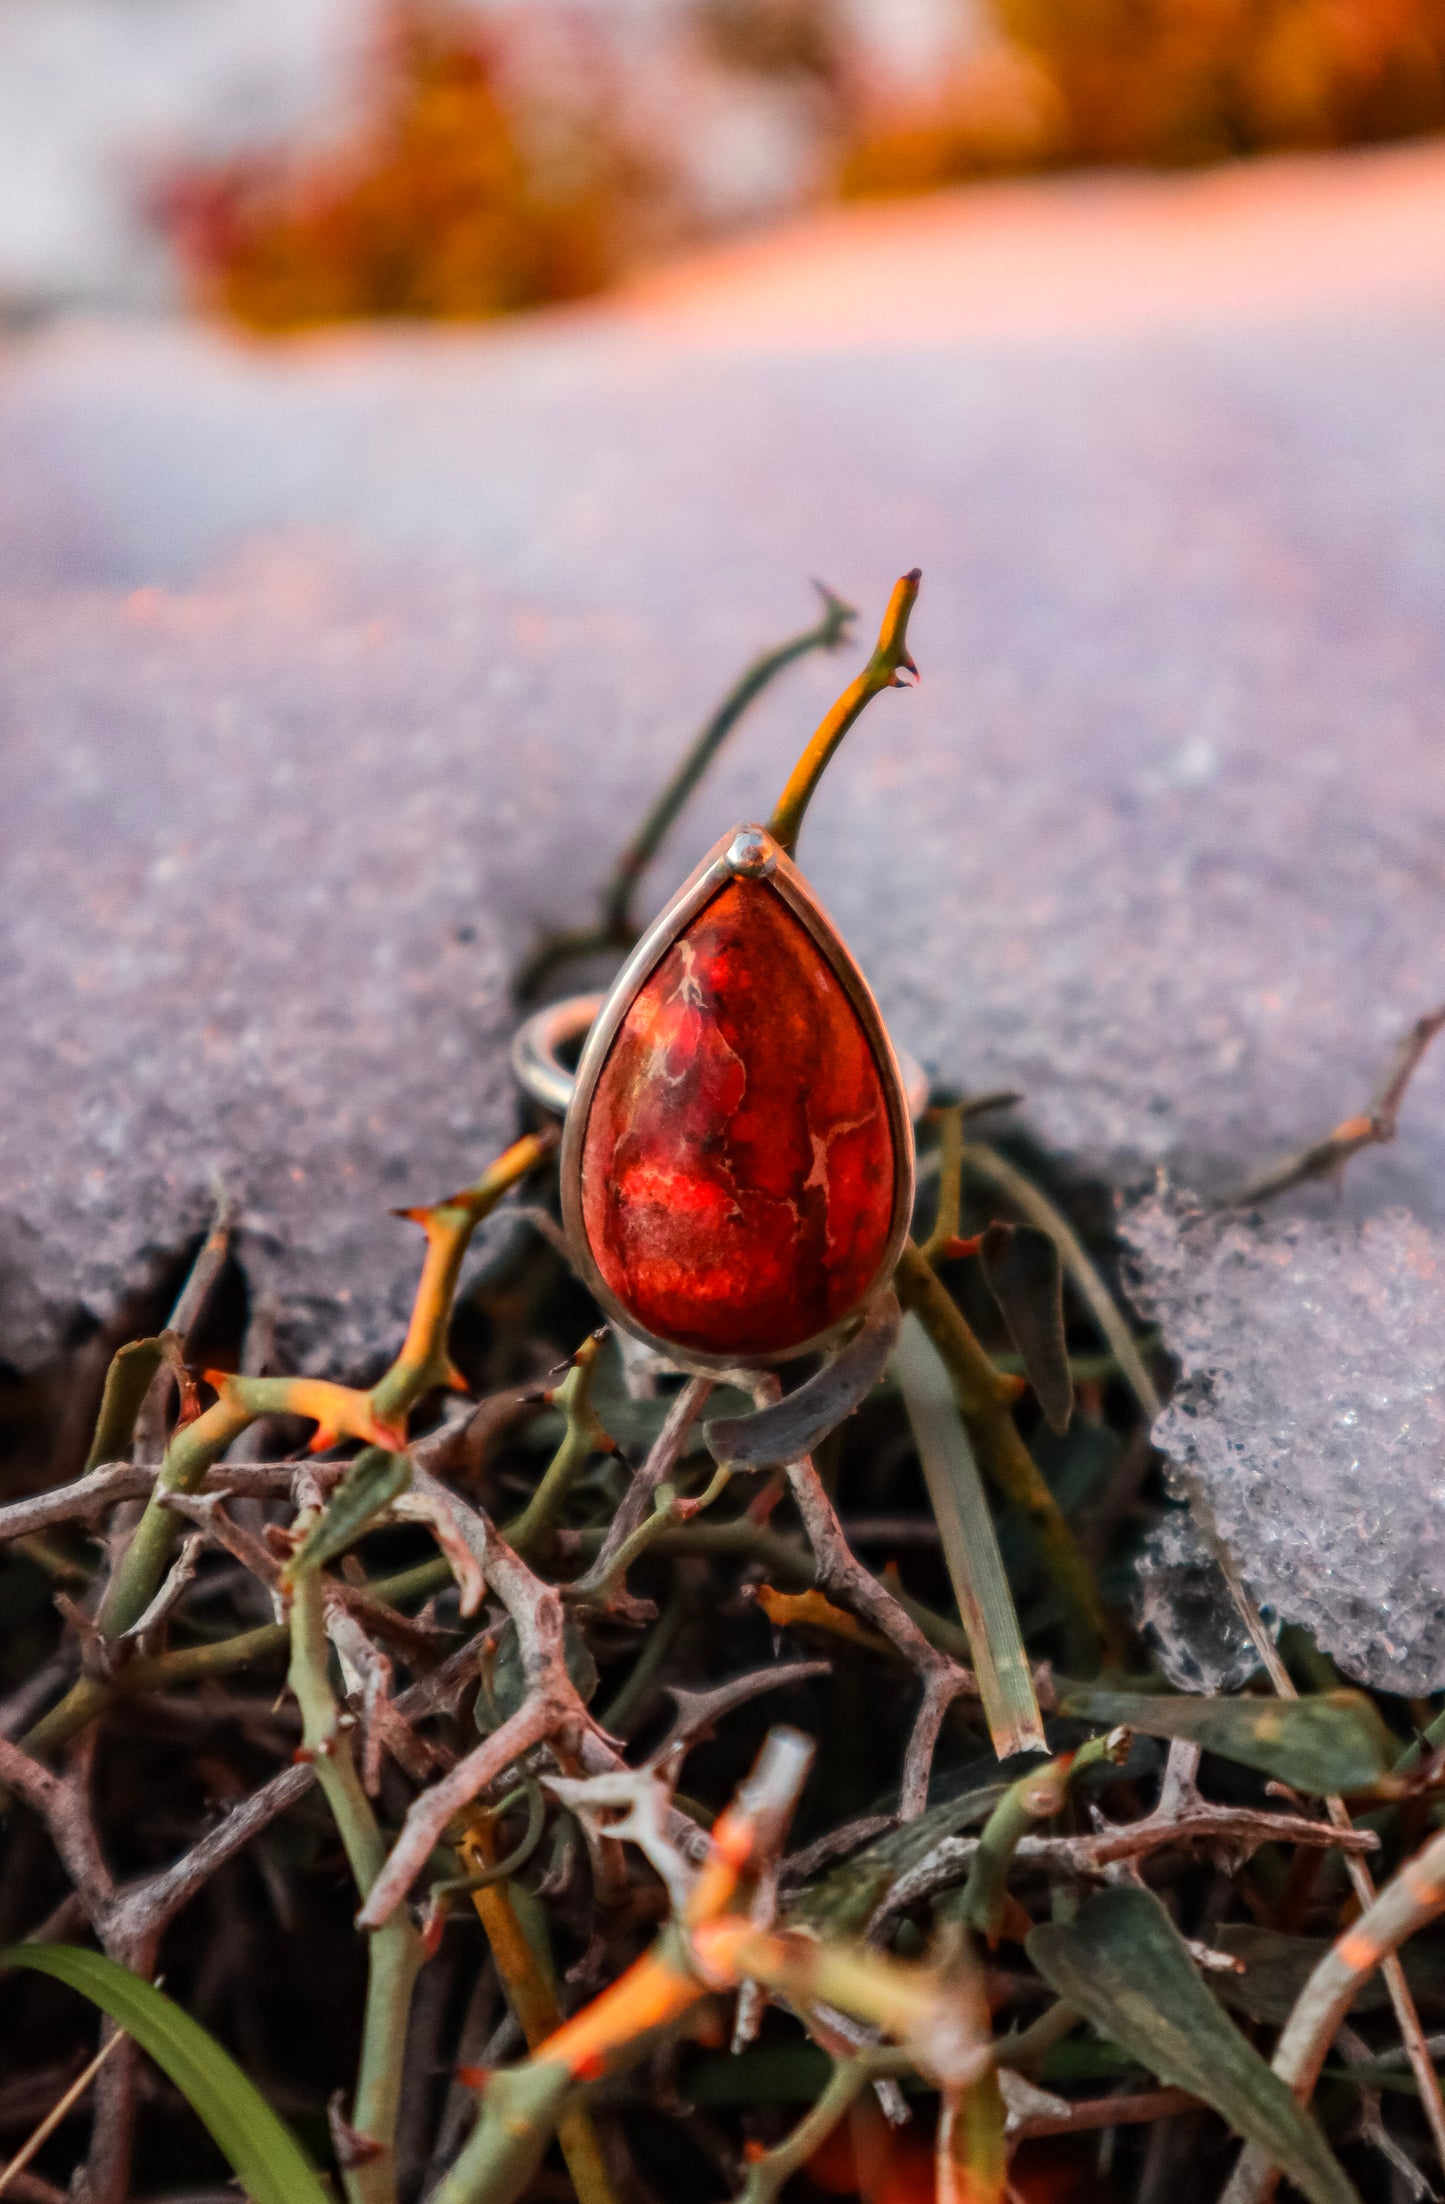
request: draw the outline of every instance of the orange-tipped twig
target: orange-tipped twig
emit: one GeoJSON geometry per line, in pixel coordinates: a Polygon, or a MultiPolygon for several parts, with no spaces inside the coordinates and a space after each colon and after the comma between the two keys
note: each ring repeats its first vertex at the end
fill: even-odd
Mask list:
{"type": "Polygon", "coordinates": [[[462,1261],[477,1225],[493,1210],[503,1195],[535,1169],[557,1145],[559,1133],[552,1126],[523,1136],[504,1152],[472,1186],[430,1207],[406,1209],[398,1214],[424,1227],[427,1249],[405,1341],[394,1363],[372,1390],[371,1399],[378,1417],[404,1426],[409,1410],[431,1389],[462,1384],[446,1353],[446,1335],[462,1261]]]}
{"type": "MultiPolygon", "coordinates": [[[[473,1904],[487,1938],[497,1973],[532,2053],[563,2025],[555,1993],[523,1929],[505,1881],[497,1881],[472,1892],[473,1904]]],[[[564,2110],[557,2124],[558,2141],[580,2204],[616,2204],[616,2195],[595,2123],[585,2105],[564,2110]]],[[[457,1849],[468,1872],[496,1866],[498,1856],[492,1816],[479,1813],[457,1849]]]]}
{"type": "MultiPolygon", "coordinates": [[[[1403,1942],[1445,1910],[1445,1835],[1438,1835],[1405,1865],[1317,1964],[1304,1987],[1276,2047],[1273,2067],[1302,2103],[1308,2099],[1331,2044],[1364,1983],[1396,1953],[1403,1942]]],[[[1244,2150],[1222,2204],[1265,2204],[1279,2178],[1266,2153],[1254,2144],[1244,2150]]]]}
{"type": "Polygon", "coordinates": [[[907,627],[921,581],[921,569],[913,569],[896,583],[884,617],[877,645],[865,668],[826,714],[792,772],[770,820],[769,829],[776,841],[792,856],[806,810],[826,768],[841,741],[871,700],[885,689],[907,685],[902,677],[905,672],[916,678],[918,670],[907,648],[907,627]]]}
{"type": "MultiPolygon", "coordinates": [[[[491,2077],[475,2132],[438,2195],[438,2204],[485,2197],[488,2204],[512,2204],[539,2161],[560,2110],[577,2087],[634,2058],[656,2031],[675,2025],[709,1995],[756,1982],[807,2018],[819,2008],[853,2017],[900,2040],[912,2062],[951,2099],[966,2104],[975,2085],[988,2079],[992,2054],[976,1982],[961,1996],[958,1967],[946,1973],[903,1963],[871,1950],[822,1942],[806,1934],[763,1927],[749,1916],[753,1893],[777,1859],[812,1754],[808,1741],[787,1730],[772,1731],[752,1775],[714,1826],[705,1860],[673,1921],[647,1954],[539,2046],[530,2065],[491,2077]]],[[[821,2014],[816,2024],[831,2043],[838,2029],[821,2014]]]]}
{"type": "MultiPolygon", "coordinates": [[[[933,1755],[946,1710],[956,1698],[978,1694],[974,1674],[931,1644],[918,1624],[894,1596],[852,1553],[841,1522],[810,1456],[805,1455],[787,1466],[787,1481],[815,1558],[818,1589],[872,1625],[918,1673],[924,1692],[906,1752],[900,1790],[900,1815],[907,1820],[924,1811],[933,1755]]],[[[761,1402],[778,1398],[778,1380],[766,1375],[755,1380],[754,1393],[761,1402]]]]}

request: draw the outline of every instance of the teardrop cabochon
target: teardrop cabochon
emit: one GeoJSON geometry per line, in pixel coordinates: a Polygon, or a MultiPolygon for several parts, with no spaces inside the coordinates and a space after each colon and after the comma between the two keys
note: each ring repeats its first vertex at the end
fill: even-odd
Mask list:
{"type": "Polygon", "coordinates": [[[878,1009],[862,975],[806,881],[765,828],[744,825],[722,837],[635,949],[590,1029],[564,1131],[560,1175],[564,1221],[579,1269],[608,1315],[683,1366],[705,1370],[782,1363],[829,1345],[892,1274],[910,1227],[914,1187],[913,1129],[902,1077],[878,1009]]]}

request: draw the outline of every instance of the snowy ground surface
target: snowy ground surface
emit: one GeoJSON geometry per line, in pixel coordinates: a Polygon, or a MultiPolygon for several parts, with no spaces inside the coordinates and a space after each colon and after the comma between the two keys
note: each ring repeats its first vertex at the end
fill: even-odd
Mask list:
{"type": "MultiPolygon", "coordinates": [[[[0,800],[15,945],[1,973],[0,1202],[6,1223],[8,1353],[34,1358],[77,1296],[98,1308],[145,1247],[172,1246],[202,1220],[216,1167],[242,1196],[304,1354],[358,1365],[389,1335],[413,1276],[413,1232],[383,1211],[447,1192],[510,1132],[504,966],[546,924],[584,919],[613,849],[680,745],[747,656],[810,618],[809,574],[851,595],[871,625],[898,570],[926,570],[913,638],[924,682],[873,707],[812,811],[802,853],[908,1046],[953,1084],[1020,1086],[1039,1137],[1124,1188],[1168,1170],[1208,1191],[1361,1108],[1397,1035],[1445,992],[1445,154],[1425,148],[1200,179],[1001,188],[945,204],[830,219],[597,310],[474,335],[364,335],[261,351],[184,327],[68,325],[0,357],[0,800]]],[[[658,902],[723,825],[767,812],[787,762],[841,673],[810,663],[749,720],[648,882],[658,902]]],[[[1342,1213],[1325,1193],[1292,1197],[1289,1215],[1350,1221],[1405,1204],[1434,1246],[1445,1223],[1445,1050],[1420,1071],[1397,1145],[1353,1164],[1342,1213]]]]}

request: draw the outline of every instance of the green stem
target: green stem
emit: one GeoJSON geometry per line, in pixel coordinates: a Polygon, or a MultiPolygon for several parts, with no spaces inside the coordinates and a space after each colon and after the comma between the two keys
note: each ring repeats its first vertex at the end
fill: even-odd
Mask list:
{"type": "MultiPolygon", "coordinates": [[[[130,1660],[112,1679],[81,1677],[66,1696],[27,1733],[21,1744],[35,1758],[59,1747],[97,1718],[115,1698],[225,1675],[281,1652],[291,1641],[287,1624],[262,1625],[234,1636],[130,1660]]],[[[440,1559],[419,1564],[366,1587],[373,1596],[395,1606],[412,1597],[423,1598],[453,1582],[449,1563],[440,1559]]]]}
{"type": "Polygon", "coordinates": [[[1047,1749],[1027,1656],[986,1498],[946,1369],[915,1315],[906,1316],[902,1325],[894,1363],[970,1649],[990,1734],[999,1757],[1047,1749]]]}
{"type": "Polygon", "coordinates": [[[694,740],[618,860],[611,880],[603,892],[599,924],[553,935],[542,944],[517,977],[516,994],[527,1001],[556,967],[606,949],[629,948],[638,936],[632,903],[639,881],[735,725],[755,698],[788,666],[815,649],[831,651],[846,641],[855,610],[819,583],[824,609],[817,624],[757,658],[745,671],[694,740]]]}
{"type": "MultiPolygon", "coordinates": [[[[95,1720],[114,1699],[223,1676],[278,1655],[290,1642],[286,1624],[267,1624],[231,1636],[130,1660],[113,1680],[84,1678],[25,1735],[23,1748],[37,1758],[49,1754],[95,1720]]],[[[760,1562],[782,1589],[805,1589],[815,1582],[815,1562],[808,1550],[744,1516],[722,1523],[664,1521],[652,1537],[659,1554],[760,1562]]],[[[454,1581],[447,1561],[436,1558],[367,1585],[370,1596],[398,1607],[446,1588],[454,1581]]],[[[958,1625],[890,1583],[891,1594],[938,1649],[965,1660],[970,1656],[967,1637],[958,1625]]],[[[585,1559],[596,1555],[606,1534],[599,1529],[578,1535],[578,1550],[585,1559]]],[[[508,1525],[502,1535],[515,1545],[508,1525]]]]}
{"type": "Polygon", "coordinates": [[[182,1527],[181,1519],[162,1503],[163,1492],[192,1493],[199,1489],[206,1473],[254,1419],[253,1411],[233,1399],[221,1398],[193,1422],[178,1429],[171,1439],[145,1510],[108,1586],[96,1620],[102,1636],[112,1641],[122,1636],[139,1619],[159,1589],[182,1527]]]}
{"type": "Polygon", "coordinates": [[[611,940],[619,943],[633,933],[632,898],[638,881],[739,718],[753,700],[790,664],[815,649],[832,651],[846,641],[855,610],[820,584],[824,607],[822,618],[811,628],[759,657],[744,673],[702,731],[618,861],[613,880],[603,900],[603,924],[611,940]]]}
{"type": "Polygon", "coordinates": [[[651,1546],[660,1542],[679,1521],[688,1521],[711,1506],[727,1486],[733,1473],[729,1465],[720,1465],[701,1494],[694,1501],[681,1501],[671,1486],[665,1484],[658,1487],[654,1495],[654,1513],[636,1528],[617,1550],[605,1575],[585,1594],[588,1604],[606,1608],[615,1596],[616,1587],[624,1582],[629,1567],[651,1546]]]}
{"type": "Polygon", "coordinates": [[[1067,2038],[1080,2023],[1081,2015],[1063,2000],[1048,2008],[1026,2027],[997,2039],[995,2045],[995,2060],[998,2067],[1027,2072],[1040,2066],[1049,2053],[1067,2038]]]}
{"type": "Polygon", "coordinates": [[[591,1393],[604,1332],[592,1335],[577,1352],[566,1378],[551,1396],[552,1404],[562,1410],[566,1419],[563,1438],[524,1511],[503,1533],[509,1543],[526,1555],[544,1549],[574,1482],[594,1453],[613,1454],[617,1449],[592,1408],[591,1393]]]}
{"type": "MultiPolygon", "coordinates": [[[[394,2149],[411,1996],[424,1956],[422,1942],[402,1907],[371,1937],[368,1955],[368,1985],[353,2118],[358,2133],[381,2147],[381,2155],[343,2171],[344,2187],[353,2204],[394,2204],[397,2184],[394,2149]]],[[[290,1683],[302,1715],[303,1750],[309,1754],[339,1832],[360,1896],[366,1898],[385,1860],[386,1846],[355,1765],[349,1734],[340,1728],[330,1680],[330,1651],[325,1629],[324,1582],[318,1571],[299,1574],[292,1588],[290,1683]]]]}
{"type": "Polygon", "coordinates": [[[695,1607],[693,1591],[676,1581],[666,1605],[647,1633],[631,1670],[600,1718],[602,1728],[613,1736],[624,1736],[695,1607]]]}
{"type": "Polygon", "coordinates": [[[961,1226],[964,1150],[964,1104],[954,1104],[939,1111],[940,1138],[938,1155],[939,1185],[934,1227],[921,1249],[924,1258],[932,1264],[948,1244],[959,1236],[961,1226]]]}
{"type": "Polygon", "coordinates": [[[785,2139],[754,2162],[736,2204],[775,2204],[788,2180],[808,2163],[850,2108],[870,2079],[871,2068],[867,2059],[837,2059],[829,2080],[811,2110],[797,2123],[785,2139]]]}
{"type": "Polygon", "coordinates": [[[1008,2195],[1006,2117],[996,2070],[990,2067],[962,2091],[952,2137],[955,2165],[966,2174],[965,2194],[969,2204],[992,2204],[1008,2195]]]}
{"type": "Polygon", "coordinates": [[[474,2129],[450,2170],[435,2189],[429,2204],[515,2204],[542,2160],[565,2102],[575,2086],[569,2067],[557,2062],[533,2060],[516,2067],[500,2069],[490,2075],[474,2129]]]}
{"type": "Polygon", "coordinates": [[[985,1823],[960,1897],[947,1909],[993,1946],[1003,1925],[1008,1873],[1020,1840],[1036,1823],[1052,1818],[1062,1810],[1072,1779],[1088,1766],[1111,1756],[1110,1738],[1093,1738],[1075,1753],[1061,1756],[1012,1784],[985,1823]]]}
{"type": "Polygon", "coordinates": [[[888,688],[902,686],[900,671],[918,673],[907,647],[907,626],[921,580],[921,570],[913,569],[895,585],[880,631],[878,643],[864,670],[844,692],[824,718],[791,774],[768,825],[773,837],[789,855],[794,854],[804,815],[826,768],[841,741],[873,697],[888,688]]]}

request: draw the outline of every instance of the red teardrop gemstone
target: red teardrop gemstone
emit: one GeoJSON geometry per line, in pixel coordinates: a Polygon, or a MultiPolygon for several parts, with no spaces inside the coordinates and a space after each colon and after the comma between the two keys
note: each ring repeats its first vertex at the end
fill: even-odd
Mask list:
{"type": "Polygon", "coordinates": [[[581,1158],[582,1217],[592,1254],[610,1290],[647,1333],[681,1346],[740,1359],[784,1353],[844,1318],[873,1285],[891,1233],[896,1159],[883,1078],[858,1012],[812,936],[765,880],[737,879],[724,886],[672,944],[631,1001],[592,1093],[581,1158]]]}

